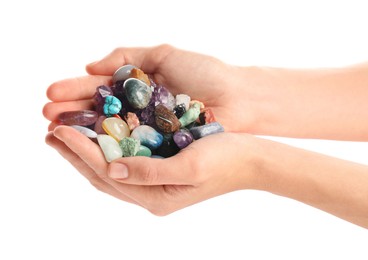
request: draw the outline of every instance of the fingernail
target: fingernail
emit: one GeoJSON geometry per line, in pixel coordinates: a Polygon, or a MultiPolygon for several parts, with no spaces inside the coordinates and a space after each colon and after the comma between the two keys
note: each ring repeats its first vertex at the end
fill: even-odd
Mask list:
{"type": "Polygon", "coordinates": [[[124,179],[128,177],[128,169],[124,164],[118,163],[113,163],[110,165],[109,176],[110,178],[117,179],[124,179]]]}

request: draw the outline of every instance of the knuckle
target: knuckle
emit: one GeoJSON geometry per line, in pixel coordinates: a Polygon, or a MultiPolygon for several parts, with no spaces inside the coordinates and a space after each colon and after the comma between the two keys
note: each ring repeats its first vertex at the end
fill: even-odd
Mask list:
{"type": "Polygon", "coordinates": [[[153,168],[148,166],[147,165],[141,176],[142,182],[148,185],[154,184],[157,183],[158,177],[157,171],[153,168]]]}

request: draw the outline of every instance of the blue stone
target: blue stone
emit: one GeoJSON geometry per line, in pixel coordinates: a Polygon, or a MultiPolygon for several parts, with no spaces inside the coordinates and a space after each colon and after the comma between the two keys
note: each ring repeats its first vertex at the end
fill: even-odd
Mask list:
{"type": "Polygon", "coordinates": [[[153,128],[147,125],[142,125],[137,127],[132,131],[131,136],[133,138],[140,140],[141,145],[145,146],[152,150],[157,148],[162,145],[163,140],[163,136],[159,133],[153,128]]]}
{"type": "Polygon", "coordinates": [[[119,113],[122,107],[122,105],[121,101],[117,98],[113,96],[109,95],[111,96],[106,96],[105,101],[105,103],[103,107],[103,111],[106,116],[111,116],[119,113]]]}
{"type": "Polygon", "coordinates": [[[199,139],[206,136],[217,133],[224,132],[224,130],[223,126],[219,123],[218,122],[214,122],[209,124],[208,124],[191,128],[190,131],[195,139],[199,139]]]}

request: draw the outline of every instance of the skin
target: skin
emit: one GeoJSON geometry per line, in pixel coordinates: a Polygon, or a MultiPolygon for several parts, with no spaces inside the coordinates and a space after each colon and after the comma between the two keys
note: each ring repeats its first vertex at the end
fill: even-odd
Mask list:
{"type": "Polygon", "coordinates": [[[367,63],[345,68],[302,70],[260,67],[237,67],[226,64],[212,57],[177,49],[167,44],[150,48],[118,48],[101,60],[86,66],[88,76],[63,80],[54,83],[47,89],[47,96],[52,101],[44,106],[43,115],[51,121],[46,139],[47,144],[54,148],[98,189],[124,201],[142,206],[154,214],[162,216],[210,198],[238,190],[249,189],[262,190],[297,200],[327,212],[360,226],[368,228],[368,166],[342,160],[315,153],[256,137],[250,134],[362,141],[368,141],[368,103],[368,82],[367,63]],[[111,76],[117,68],[125,64],[133,64],[154,77],[155,81],[165,86],[174,94],[184,93],[202,102],[213,110],[217,120],[224,126],[225,132],[197,140],[172,158],[156,159],[144,157],[119,158],[108,165],[99,146],[72,128],[57,125],[56,119],[59,112],[91,108],[91,99],[97,85],[110,84],[111,76]]]}

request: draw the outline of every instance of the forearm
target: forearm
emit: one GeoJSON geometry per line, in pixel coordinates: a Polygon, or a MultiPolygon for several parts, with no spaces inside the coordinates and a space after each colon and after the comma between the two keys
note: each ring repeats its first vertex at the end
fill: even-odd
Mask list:
{"type": "Polygon", "coordinates": [[[244,113],[250,113],[253,120],[248,128],[250,132],[254,134],[310,138],[364,141],[368,139],[368,63],[351,67],[331,69],[297,70],[262,67],[253,67],[241,68],[241,76],[243,84],[242,89],[245,102],[249,102],[250,111],[244,113]]]}
{"type": "Polygon", "coordinates": [[[296,148],[270,141],[259,139],[258,144],[255,148],[256,154],[258,154],[258,176],[256,189],[264,190],[278,195],[294,199],[320,209],[341,218],[361,226],[368,228],[368,166],[366,166],[351,162],[296,148]]]}

